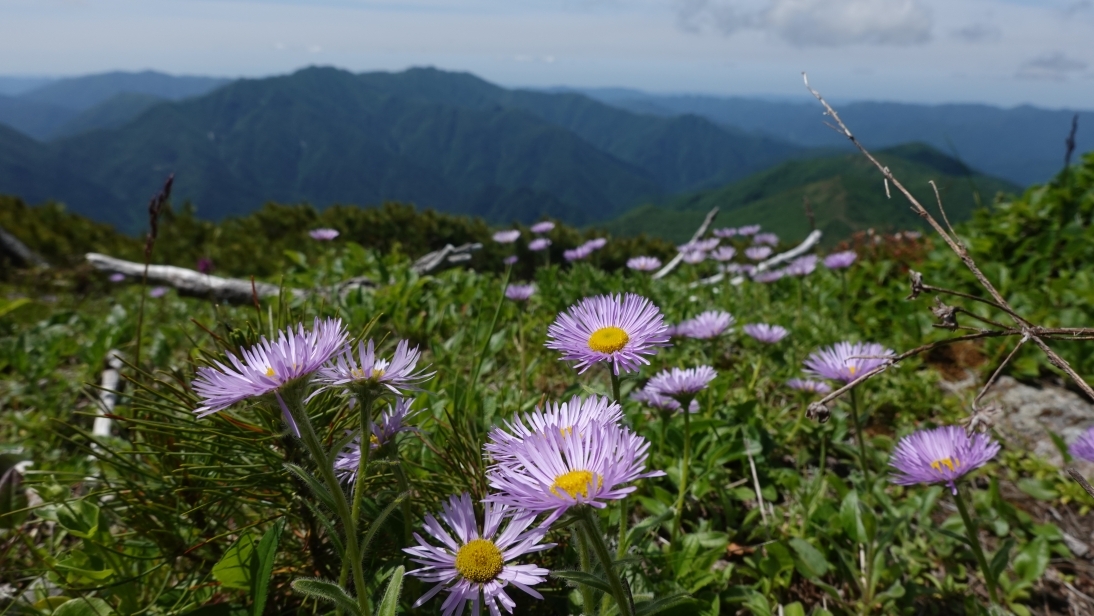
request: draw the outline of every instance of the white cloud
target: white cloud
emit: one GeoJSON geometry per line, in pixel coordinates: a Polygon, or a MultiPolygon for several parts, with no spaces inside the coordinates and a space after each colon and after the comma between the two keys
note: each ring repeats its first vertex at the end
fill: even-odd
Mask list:
{"type": "Polygon", "coordinates": [[[974,23],[953,31],[953,36],[962,41],[969,43],[976,43],[993,42],[1001,40],[1002,36],[1002,32],[1000,28],[991,24],[974,23]]]}
{"type": "Polygon", "coordinates": [[[796,46],[835,47],[858,44],[902,46],[923,43],[930,40],[933,23],[931,11],[919,0],[769,0],[761,5],[745,8],[733,0],[680,0],[677,20],[683,28],[690,31],[700,31],[712,27],[726,34],[748,29],[764,30],[796,46]]]}
{"type": "Polygon", "coordinates": [[[1064,81],[1071,75],[1084,73],[1088,66],[1086,62],[1077,59],[1071,58],[1060,52],[1055,52],[1040,56],[1030,60],[1020,67],[1017,73],[1018,77],[1024,79],[1059,81],[1064,81]]]}

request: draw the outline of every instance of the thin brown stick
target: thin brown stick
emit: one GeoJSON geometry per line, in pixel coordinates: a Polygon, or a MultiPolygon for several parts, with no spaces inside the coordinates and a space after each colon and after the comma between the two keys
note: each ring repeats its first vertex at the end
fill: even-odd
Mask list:
{"type": "Polygon", "coordinates": [[[1074,468],[1068,468],[1067,472],[1093,499],[1094,497],[1094,487],[1092,487],[1078,470],[1074,468]]]}
{"type": "Polygon", "coordinates": [[[979,402],[991,386],[1002,371],[1009,363],[1022,346],[1029,340],[1029,336],[1022,336],[1018,343],[993,373],[973,401],[972,405],[975,409],[979,402]]]}

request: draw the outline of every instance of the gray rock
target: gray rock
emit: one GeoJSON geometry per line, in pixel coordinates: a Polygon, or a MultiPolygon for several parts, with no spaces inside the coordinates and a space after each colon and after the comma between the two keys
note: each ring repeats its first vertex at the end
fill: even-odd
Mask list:
{"type": "MultiPolygon", "coordinates": [[[[1087,429],[1094,425],[1094,406],[1078,395],[1066,389],[1050,385],[1039,388],[1022,384],[1010,377],[1002,376],[993,386],[984,399],[985,404],[992,403],[1002,408],[995,427],[1011,443],[1028,448],[1032,452],[1054,464],[1062,466],[1064,461],[1058,449],[1049,435],[1050,431],[1062,437],[1065,443],[1070,444],[1087,429]]],[[[1078,469],[1089,477],[1094,475],[1094,464],[1077,462],[1078,469]]]]}

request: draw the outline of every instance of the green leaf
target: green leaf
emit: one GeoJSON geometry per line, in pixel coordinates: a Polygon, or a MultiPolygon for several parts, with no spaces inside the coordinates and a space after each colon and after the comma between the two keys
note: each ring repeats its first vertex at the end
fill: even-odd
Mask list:
{"type": "Polygon", "coordinates": [[[374,538],[377,531],[382,527],[384,523],[397,506],[409,496],[409,493],[404,492],[396,497],[373,521],[368,531],[360,545],[359,550],[363,558],[367,551],[369,546],[374,538]]]}
{"type": "Polygon", "coordinates": [[[1008,538],[1000,548],[994,554],[989,565],[989,573],[994,581],[998,581],[1003,572],[1005,571],[1009,561],[1009,555],[1015,544],[1014,540],[1008,538]]]}
{"type": "Polygon", "coordinates": [[[257,560],[254,553],[256,544],[253,534],[245,531],[236,542],[228,548],[220,560],[212,567],[212,575],[223,587],[251,590],[253,586],[257,565],[257,560]]]}
{"type": "Polygon", "coordinates": [[[258,545],[256,553],[257,561],[257,571],[253,581],[253,586],[251,595],[253,604],[252,616],[261,616],[267,599],[268,589],[280,536],[284,527],[284,517],[276,521],[273,526],[263,536],[258,545]]]}
{"type": "Polygon", "coordinates": [[[85,500],[77,500],[63,503],[56,508],[56,515],[58,523],[72,535],[83,538],[91,538],[98,532],[99,518],[99,507],[85,500]]]}
{"type": "Polygon", "coordinates": [[[93,597],[91,598],[77,597],[63,603],[53,612],[53,616],[106,616],[116,614],[109,604],[102,599],[93,597]]]}
{"type": "Polygon", "coordinates": [[[399,566],[393,573],[377,612],[377,616],[395,616],[397,610],[405,571],[405,567],[399,566]]]}
{"type": "Polygon", "coordinates": [[[1059,494],[1048,481],[1031,478],[1025,478],[1020,480],[1016,483],[1019,489],[1028,495],[1036,499],[1045,501],[1049,501],[1057,499],[1059,494]]]}
{"type": "Polygon", "coordinates": [[[854,540],[859,543],[866,543],[868,539],[866,527],[863,523],[861,515],[861,509],[856,491],[850,490],[842,501],[840,509],[840,521],[845,533],[854,540]]]}
{"type": "Polygon", "coordinates": [[[2,317],[31,302],[26,298],[18,298],[11,300],[0,298],[0,317],[2,317]]]}
{"type": "Polygon", "coordinates": [[[635,604],[635,616],[651,616],[666,610],[682,606],[696,606],[700,603],[685,593],[678,593],[656,599],[635,604]]]}
{"type": "Polygon", "coordinates": [[[1037,538],[1026,545],[1014,559],[1013,568],[1019,579],[1024,582],[1031,583],[1040,578],[1046,569],[1049,561],[1049,549],[1048,542],[1042,538],[1037,538]]]}
{"type": "Polygon", "coordinates": [[[608,582],[601,578],[592,574],[586,572],[574,570],[557,570],[550,573],[552,577],[560,578],[576,584],[583,584],[602,591],[611,595],[612,590],[608,582]]]}
{"type": "Polygon", "coordinates": [[[293,590],[310,597],[334,603],[340,608],[356,616],[362,616],[357,602],[343,589],[333,582],[319,579],[303,578],[292,581],[293,590]]]}
{"type": "Polygon", "coordinates": [[[799,602],[794,602],[783,607],[783,612],[784,616],[806,616],[805,607],[799,602]]]}
{"type": "Polygon", "coordinates": [[[968,539],[965,535],[943,528],[939,527],[937,530],[941,533],[963,544],[967,545],[971,545],[968,539]]]}
{"type": "Polygon", "coordinates": [[[23,456],[14,454],[0,454],[0,528],[13,529],[21,525],[27,516],[27,512],[21,510],[28,506],[24,490],[21,488],[22,476],[16,469],[16,465],[24,460],[23,456]]]}
{"type": "Polygon", "coordinates": [[[797,555],[796,563],[798,571],[806,578],[815,578],[822,577],[828,570],[829,566],[823,554],[808,542],[803,539],[795,537],[790,539],[789,543],[797,555]]]}

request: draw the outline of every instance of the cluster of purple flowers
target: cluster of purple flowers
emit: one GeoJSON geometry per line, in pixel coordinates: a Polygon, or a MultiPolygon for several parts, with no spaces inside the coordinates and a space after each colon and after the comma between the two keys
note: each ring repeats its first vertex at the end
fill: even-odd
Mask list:
{"type": "Polygon", "coordinates": [[[627,262],[627,268],[637,271],[653,271],[659,269],[662,264],[660,260],[655,257],[647,256],[640,256],[629,259],[627,262]]]}
{"type": "Polygon", "coordinates": [[[681,322],[674,326],[671,335],[677,337],[687,337],[697,339],[711,339],[719,336],[726,332],[735,322],[733,315],[727,312],[718,310],[710,310],[702,313],[692,318],[681,322]]]}

